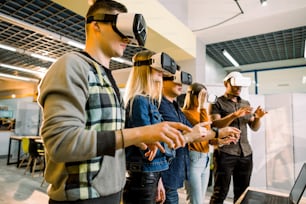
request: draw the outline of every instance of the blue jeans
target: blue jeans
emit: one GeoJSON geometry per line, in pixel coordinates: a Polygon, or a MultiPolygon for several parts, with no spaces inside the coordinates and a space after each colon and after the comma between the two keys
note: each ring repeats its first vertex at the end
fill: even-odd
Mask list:
{"type": "Polygon", "coordinates": [[[177,189],[172,189],[165,187],[166,195],[166,202],[165,200],[164,204],[177,204],[179,203],[179,199],[177,189]]]}
{"type": "Polygon", "coordinates": [[[190,160],[190,177],[189,181],[186,181],[187,198],[191,204],[203,204],[205,197],[209,180],[210,170],[210,158],[209,153],[203,153],[195,151],[191,151],[189,152],[190,160]]]}

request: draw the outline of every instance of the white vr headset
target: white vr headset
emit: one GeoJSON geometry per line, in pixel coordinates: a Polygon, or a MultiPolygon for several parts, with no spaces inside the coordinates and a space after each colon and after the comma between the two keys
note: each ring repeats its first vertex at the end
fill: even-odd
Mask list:
{"type": "Polygon", "coordinates": [[[177,70],[174,76],[164,76],[163,79],[164,80],[166,81],[167,80],[173,81],[175,83],[188,85],[192,84],[192,75],[186,72],[179,70],[177,70]]]}
{"type": "Polygon", "coordinates": [[[251,81],[250,78],[246,77],[242,77],[236,78],[232,77],[231,79],[230,77],[230,83],[232,86],[236,86],[247,87],[251,85],[251,81]]]}
{"type": "Polygon", "coordinates": [[[171,74],[171,75],[175,74],[177,69],[177,65],[175,61],[168,55],[165,53],[161,52],[151,56],[151,58],[147,60],[137,61],[134,62],[134,66],[140,66],[147,65],[157,70],[164,72],[164,74],[171,74]]]}
{"type": "Polygon", "coordinates": [[[129,13],[120,13],[115,15],[111,14],[95,14],[97,15],[87,17],[86,22],[86,23],[90,23],[94,21],[101,22],[106,22],[104,23],[110,22],[112,25],[113,30],[120,36],[123,38],[128,38],[130,41],[129,45],[140,46],[144,46],[146,39],[147,35],[146,26],[145,20],[141,14],[129,13]]]}

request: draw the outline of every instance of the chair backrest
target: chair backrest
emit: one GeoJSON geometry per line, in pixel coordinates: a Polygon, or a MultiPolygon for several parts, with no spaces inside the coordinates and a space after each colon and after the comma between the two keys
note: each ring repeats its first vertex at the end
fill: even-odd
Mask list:
{"type": "Polygon", "coordinates": [[[38,150],[37,144],[34,139],[30,139],[29,142],[29,154],[34,157],[38,157],[39,155],[37,150],[38,150]]]}
{"type": "Polygon", "coordinates": [[[29,138],[24,137],[24,139],[23,137],[21,143],[22,141],[22,151],[25,153],[29,153],[29,145],[30,141],[29,138]]]}

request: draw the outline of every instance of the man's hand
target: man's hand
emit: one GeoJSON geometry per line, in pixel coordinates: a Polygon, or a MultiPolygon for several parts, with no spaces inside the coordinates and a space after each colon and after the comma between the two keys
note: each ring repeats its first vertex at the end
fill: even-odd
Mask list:
{"type": "Polygon", "coordinates": [[[264,115],[268,113],[269,112],[267,112],[262,108],[260,107],[262,106],[258,106],[254,113],[254,117],[259,119],[264,116],[264,115]]]}
{"type": "Polygon", "coordinates": [[[242,117],[251,113],[253,108],[249,106],[245,106],[247,107],[242,107],[233,113],[233,115],[237,118],[242,117]]]}
{"type": "Polygon", "coordinates": [[[134,130],[137,130],[139,135],[141,135],[141,139],[143,143],[147,144],[152,144],[156,142],[163,142],[167,144],[169,148],[174,148],[174,149],[185,146],[185,140],[181,132],[192,132],[192,129],[185,125],[181,123],[177,122],[161,122],[161,123],[145,126],[134,128],[134,130]]]}
{"type": "Polygon", "coordinates": [[[219,145],[227,145],[232,143],[236,144],[238,141],[239,140],[241,131],[237,128],[227,126],[229,127],[226,127],[219,129],[219,136],[218,141],[219,145]]]}

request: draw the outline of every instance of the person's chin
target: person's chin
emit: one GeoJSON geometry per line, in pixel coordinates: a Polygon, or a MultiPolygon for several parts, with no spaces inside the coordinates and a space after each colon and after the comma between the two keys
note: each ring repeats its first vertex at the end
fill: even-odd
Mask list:
{"type": "Polygon", "coordinates": [[[177,91],[176,94],[178,96],[182,94],[182,91],[177,91]]]}
{"type": "Polygon", "coordinates": [[[118,51],[118,53],[117,51],[115,55],[117,56],[113,56],[119,58],[123,56],[124,52],[125,51],[118,51]]]}

